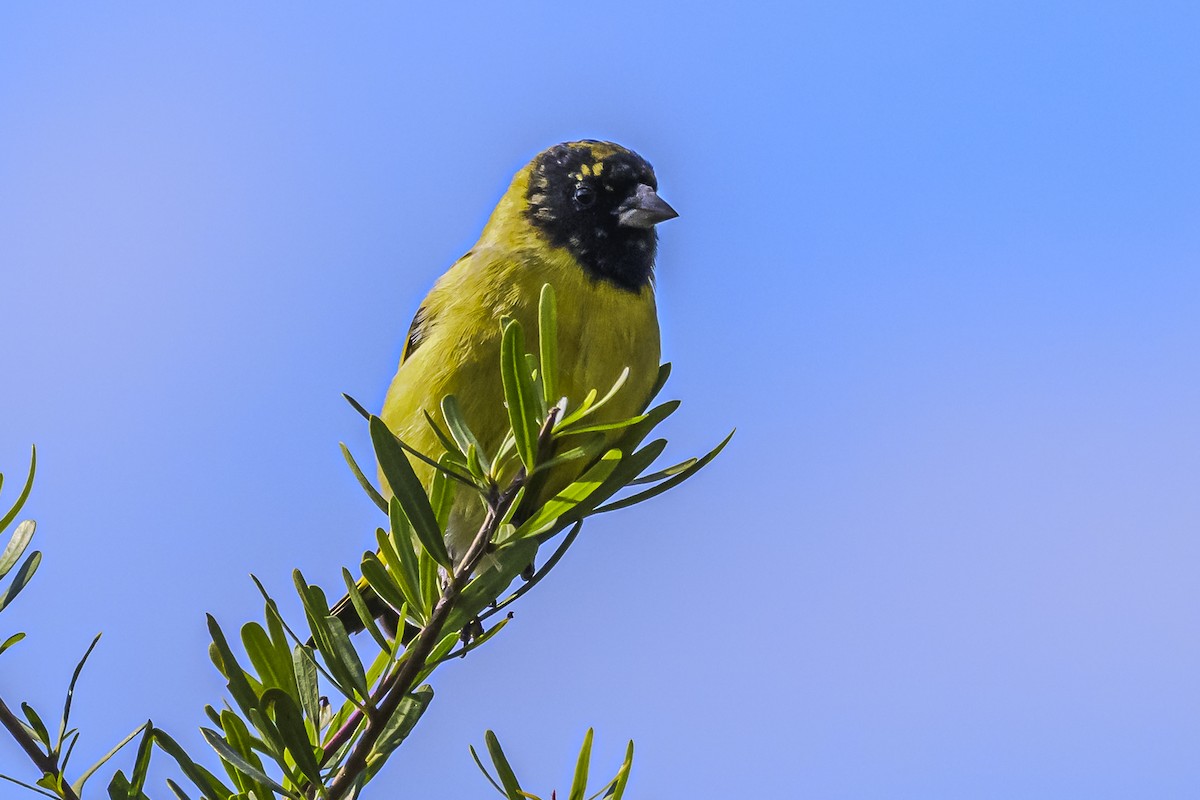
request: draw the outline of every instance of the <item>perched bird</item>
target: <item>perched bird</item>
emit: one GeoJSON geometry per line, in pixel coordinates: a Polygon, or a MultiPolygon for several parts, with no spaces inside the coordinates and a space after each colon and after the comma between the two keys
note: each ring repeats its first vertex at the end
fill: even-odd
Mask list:
{"type": "MultiPolygon", "coordinates": [[[[679,216],[657,193],[658,183],[650,164],[629,149],[603,141],[579,141],[560,144],[543,151],[517,173],[492,213],[477,243],[435,283],[409,326],[399,365],[379,416],[398,437],[417,450],[435,456],[443,449],[424,414],[439,418],[442,397],[455,394],[464,417],[485,450],[494,453],[509,428],[500,375],[501,317],[508,315],[522,322],[530,352],[536,352],[538,304],[542,284],[552,284],[557,298],[559,394],[578,401],[592,388],[605,392],[628,366],[629,379],[611,403],[599,412],[597,421],[616,421],[641,412],[658,374],[660,342],[653,281],[658,223],[679,216]]],[[[458,491],[445,538],[452,558],[461,559],[485,515],[478,498],[458,491]]],[[[571,461],[553,471],[545,490],[553,492],[578,476],[585,465],[571,461]]],[[[338,611],[350,630],[362,628],[352,607],[342,604],[338,611]]],[[[433,469],[411,458],[418,476],[428,487],[433,469]]]]}

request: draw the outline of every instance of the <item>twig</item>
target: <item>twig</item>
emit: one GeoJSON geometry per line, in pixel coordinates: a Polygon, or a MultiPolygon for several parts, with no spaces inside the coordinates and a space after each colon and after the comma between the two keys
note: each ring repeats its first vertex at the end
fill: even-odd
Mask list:
{"type": "Polygon", "coordinates": [[[41,751],[36,742],[28,733],[19,719],[0,698],[0,721],[26,753],[30,759],[43,775],[49,774],[59,778],[63,800],[79,800],[78,796],[61,773],[57,759],[41,751]]]}

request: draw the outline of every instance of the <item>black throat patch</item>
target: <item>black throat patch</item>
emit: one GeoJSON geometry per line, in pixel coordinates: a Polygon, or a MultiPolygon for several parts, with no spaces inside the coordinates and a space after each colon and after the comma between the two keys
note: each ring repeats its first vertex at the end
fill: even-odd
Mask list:
{"type": "Polygon", "coordinates": [[[637,292],[652,281],[658,234],[654,230],[618,225],[617,208],[634,194],[640,183],[657,189],[657,182],[650,165],[633,152],[598,142],[579,142],[559,145],[542,152],[534,161],[527,196],[527,214],[532,224],[545,235],[552,245],[568,250],[591,277],[608,281],[620,288],[637,292]]]}

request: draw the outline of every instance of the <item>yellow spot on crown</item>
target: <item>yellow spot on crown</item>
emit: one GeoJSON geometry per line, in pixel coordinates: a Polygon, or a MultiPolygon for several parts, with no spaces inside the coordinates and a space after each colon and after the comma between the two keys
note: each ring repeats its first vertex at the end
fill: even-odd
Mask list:
{"type": "Polygon", "coordinates": [[[596,162],[592,167],[593,174],[597,176],[601,175],[604,166],[603,162],[596,162]]]}
{"type": "Polygon", "coordinates": [[[587,176],[591,176],[592,172],[589,165],[585,164],[581,166],[581,174],[587,176]]]}

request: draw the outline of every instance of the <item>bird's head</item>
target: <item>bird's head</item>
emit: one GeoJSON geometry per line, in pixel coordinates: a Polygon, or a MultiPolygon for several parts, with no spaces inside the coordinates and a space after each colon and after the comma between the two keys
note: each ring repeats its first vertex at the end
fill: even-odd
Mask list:
{"type": "Polygon", "coordinates": [[[510,197],[535,235],[557,248],[566,249],[589,275],[630,291],[639,291],[652,280],[657,239],[654,225],[679,215],[657,195],[657,181],[651,166],[639,155],[616,144],[587,140],[556,145],[540,153],[518,175],[509,191],[521,196],[510,197]]]}

